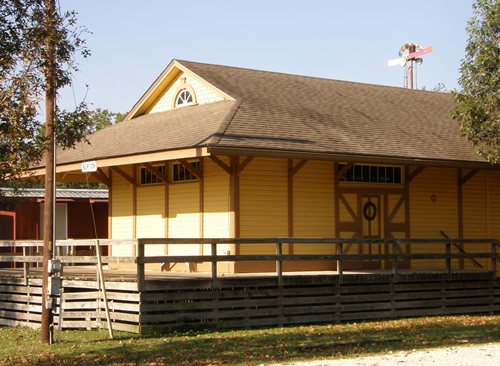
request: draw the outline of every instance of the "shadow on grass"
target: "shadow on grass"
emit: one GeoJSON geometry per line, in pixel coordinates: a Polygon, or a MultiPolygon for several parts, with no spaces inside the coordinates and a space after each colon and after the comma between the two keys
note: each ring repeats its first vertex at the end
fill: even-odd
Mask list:
{"type": "MultiPolygon", "coordinates": [[[[236,365],[289,362],[307,359],[332,358],[340,358],[379,353],[384,353],[425,348],[500,341],[500,317],[469,317],[405,319],[393,321],[311,326],[216,332],[193,332],[139,336],[131,336],[125,333],[119,333],[117,340],[107,340],[105,331],[96,332],[90,337],[84,332],[63,332],[63,343],[50,348],[50,352],[26,360],[41,365],[88,365],[92,364],[139,365],[236,365]]],[[[10,361],[14,364],[23,364],[19,358],[14,357],[10,361]]]]}

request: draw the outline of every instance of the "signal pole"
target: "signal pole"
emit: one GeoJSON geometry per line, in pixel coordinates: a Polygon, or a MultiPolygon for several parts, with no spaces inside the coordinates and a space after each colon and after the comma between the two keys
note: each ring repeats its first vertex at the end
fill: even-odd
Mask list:
{"type": "Polygon", "coordinates": [[[44,56],[46,64],[45,73],[45,95],[46,99],[45,106],[46,111],[45,138],[45,193],[44,216],[44,237],[43,260],[42,293],[42,313],[41,336],[41,342],[45,344],[50,344],[53,332],[51,328],[52,322],[52,300],[49,295],[48,290],[48,281],[49,271],[48,264],[53,255],[53,237],[54,219],[53,215],[54,201],[54,185],[55,175],[54,162],[55,160],[54,127],[56,100],[56,76],[55,72],[56,60],[54,39],[55,27],[55,0],[45,0],[45,21],[46,33],[45,52],[44,56]]]}

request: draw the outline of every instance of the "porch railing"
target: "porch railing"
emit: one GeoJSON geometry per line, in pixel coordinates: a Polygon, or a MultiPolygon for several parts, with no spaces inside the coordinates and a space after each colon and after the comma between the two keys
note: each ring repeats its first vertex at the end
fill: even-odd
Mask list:
{"type": "MultiPolygon", "coordinates": [[[[360,260],[364,261],[383,260],[390,262],[390,270],[395,276],[401,271],[400,264],[404,261],[429,260],[442,261],[443,267],[440,271],[451,273],[460,269],[454,268],[453,260],[469,260],[477,267],[479,263],[480,270],[485,270],[478,260],[483,259],[489,264],[489,270],[495,273],[500,257],[497,252],[500,247],[500,241],[496,239],[352,239],[327,238],[167,238],[144,238],[135,240],[113,240],[109,239],[93,240],[60,240],[56,242],[55,255],[64,264],[97,264],[97,257],[93,255],[61,255],[68,251],[62,248],[95,247],[97,243],[100,247],[114,247],[127,246],[134,248],[135,254],[128,256],[102,256],[102,264],[119,263],[132,264],[136,266],[138,289],[143,289],[146,276],[145,264],[181,263],[200,263],[207,262],[211,264],[211,281],[215,287],[218,281],[217,264],[224,262],[274,262],[278,284],[283,284],[283,263],[289,261],[335,261],[340,282],[344,274],[344,264],[348,261],[360,260]],[[154,256],[146,255],[146,246],[171,245],[194,245],[210,245],[210,255],[170,255],[154,256]],[[266,244],[275,246],[274,254],[218,254],[217,246],[230,244],[254,246],[266,244]],[[332,254],[296,254],[284,253],[284,246],[289,244],[312,245],[332,245],[332,254]],[[362,250],[356,254],[345,250],[355,245],[365,246],[378,245],[385,247],[384,253],[372,254],[362,250]],[[466,247],[468,251],[455,249],[458,244],[462,248],[466,247]],[[425,249],[425,245],[433,245],[432,250],[425,249]],[[406,248],[411,248],[410,253],[406,252],[406,248]],[[471,253],[471,248],[478,249],[471,253]]],[[[22,263],[25,278],[30,277],[30,267],[34,264],[39,266],[42,262],[41,250],[43,246],[43,241],[18,241],[0,241],[0,248],[11,248],[19,251],[19,253],[0,253],[0,263],[22,263]]]]}

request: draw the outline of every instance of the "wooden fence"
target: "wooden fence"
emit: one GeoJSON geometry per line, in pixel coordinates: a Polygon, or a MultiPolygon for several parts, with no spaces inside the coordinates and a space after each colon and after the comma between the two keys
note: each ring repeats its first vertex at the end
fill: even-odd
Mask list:
{"type": "MultiPolygon", "coordinates": [[[[435,239],[389,240],[369,240],[321,238],[173,239],[108,240],[66,240],[56,242],[56,255],[64,264],[63,288],[57,302],[55,321],[65,328],[95,328],[106,327],[104,303],[111,309],[111,319],[114,329],[141,333],[179,329],[252,327],[393,318],[411,316],[484,313],[498,313],[500,309],[500,289],[496,271],[500,244],[497,240],[484,239],[470,240],[435,239]],[[107,303],[101,293],[96,269],[97,257],[93,255],[74,255],[74,248],[93,247],[97,245],[114,247],[129,246],[131,256],[103,256],[102,264],[124,263],[136,269],[131,271],[106,271],[107,303]],[[270,273],[221,274],[216,270],[220,262],[273,262],[275,271],[270,273]],[[147,255],[149,248],[167,245],[203,244],[208,246],[210,255],[156,256],[147,255]],[[146,270],[146,264],[202,262],[210,264],[206,273],[187,273],[181,276],[166,272],[146,270]],[[297,272],[287,273],[283,266],[288,261],[332,261],[334,271],[297,272]],[[227,244],[254,245],[266,244],[267,249],[274,248],[274,254],[218,254],[218,246],[227,244]],[[354,260],[386,260],[390,267],[386,270],[344,271],[345,262],[354,260]],[[331,254],[285,254],[287,244],[331,245],[331,254]],[[405,262],[435,260],[442,264],[439,270],[412,270],[400,265],[405,262]],[[358,244],[364,246],[377,244],[388,248],[381,254],[367,254],[351,253],[348,248],[358,244]],[[460,270],[460,260],[467,261],[473,270],[460,270]],[[405,252],[409,245],[416,253],[405,252]],[[424,251],[431,243],[433,250],[424,251]]],[[[41,241],[3,241],[0,246],[15,249],[16,253],[0,254],[0,262],[19,263],[23,268],[0,269],[0,325],[39,327],[41,316],[41,241]]]]}
{"type": "MultiPolygon", "coordinates": [[[[97,257],[93,255],[60,255],[64,252],[71,252],[74,248],[85,247],[125,246],[134,247],[135,255],[127,256],[102,256],[102,264],[119,263],[135,264],[139,290],[143,289],[146,278],[145,265],[167,263],[195,263],[206,262],[211,263],[211,281],[215,287],[218,279],[217,264],[223,262],[275,262],[277,284],[283,283],[283,263],[287,261],[334,261],[341,282],[344,274],[344,262],[356,260],[384,260],[390,262],[392,275],[397,275],[400,271],[399,265],[402,261],[439,260],[443,262],[442,272],[447,273],[462,270],[452,265],[452,260],[469,260],[479,270],[497,271],[497,263],[500,259],[498,252],[500,241],[495,239],[370,239],[304,238],[240,238],[236,239],[226,238],[142,238],[135,240],[116,240],[111,239],[89,240],[60,240],[56,242],[55,258],[60,259],[63,264],[97,264],[97,257]],[[194,245],[210,245],[210,255],[181,255],[147,256],[145,246],[172,245],[194,245]],[[274,245],[276,254],[238,254],[218,254],[217,246],[226,244],[247,245],[274,245]],[[283,254],[283,246],[291,244],[312,245],[332,245],[332,254],[283,254]],[[349,253],[344,249],[354,245],[368,246],[380,245],[390,249],[381,254],[369,254],[349,253]],[[433,250],[428,252],[406,253],[405,248],[415,248],[428,245],[433,244],[433,250]],[[471,247],[483,247],[490,246],[488,251],[470,251],[471,247]],[[480,264],[480,259],[486,259],[489,263],[487,268],[480,264]],[[469,251],[463,250],[466,245],[469,251]]],[[[23,253],[0,255],[0,262],[23,263],[24,277],[30,276],[30,268],[33,264],[38,265],[42,262],[41,250],[44,241],[0,241],[0,246],[14,249],[21,248],[23,253]]]]}

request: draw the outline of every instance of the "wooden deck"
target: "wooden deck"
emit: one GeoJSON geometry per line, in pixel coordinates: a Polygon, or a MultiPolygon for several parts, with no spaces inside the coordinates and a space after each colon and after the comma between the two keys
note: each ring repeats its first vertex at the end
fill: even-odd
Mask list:
{"type": "MultiPolygon", "coordinates": [[[[452,261],[463,254],[448,252],[440,255],[445,263],[442,270],[402,270],[397,268],[398,258],[389,254],[396,266],[388,270],[343,271],[341,264],[338,271],[284,272],[279,262],[286,259],[277,249],[277,256],[251,256],[250,260],[270,260],[276,262],[276,272],[235,274],[221,274],[214,271],[203,273],[186,273],[149,271],[144,269],[144,263],[165,261],[165,257],[141,257],[141,250],[132,262],[138,264],[135,269],[109,269],[104,271],[108,302],[114,329],[140,333],[181,329],[214,328],[218,329],[254,327],[396,318],[413,316],[484,313],[500,313],[500,290],[496,270],[496,252],[489,258],[495,260],[490,267],[467,271],[455,268],[452,261]]],[[[106,316],[95,265],[76,266],[64,265],[61,295],[57,297],[56,324],[62,319],[62,328],[93,328],[106,327],[106,316]]],[[[0,268],[0,325],[40,327],[41,307],[41,268],[34,267],[27,268],[26,263],[36,258],[27,255],[17,259],[25,268],[0,268]]],[[[226,260],[229,256],[208,256],[203,260],[216,262],[226,260]]],[[[91,262],[91,257],[82,257],[75,262],[91,262]]],[[[178,259],[199,261],[199,257],[183,257],[178,259]]],[[[346,255],[341,253],[330,257],[336,260],[346,255]]],[[[485,252],[480,252],[478,258],[485,258],[485,252]]],[[[472,253],[466,253],[465,258],[471,258],[472,253]]]]}

